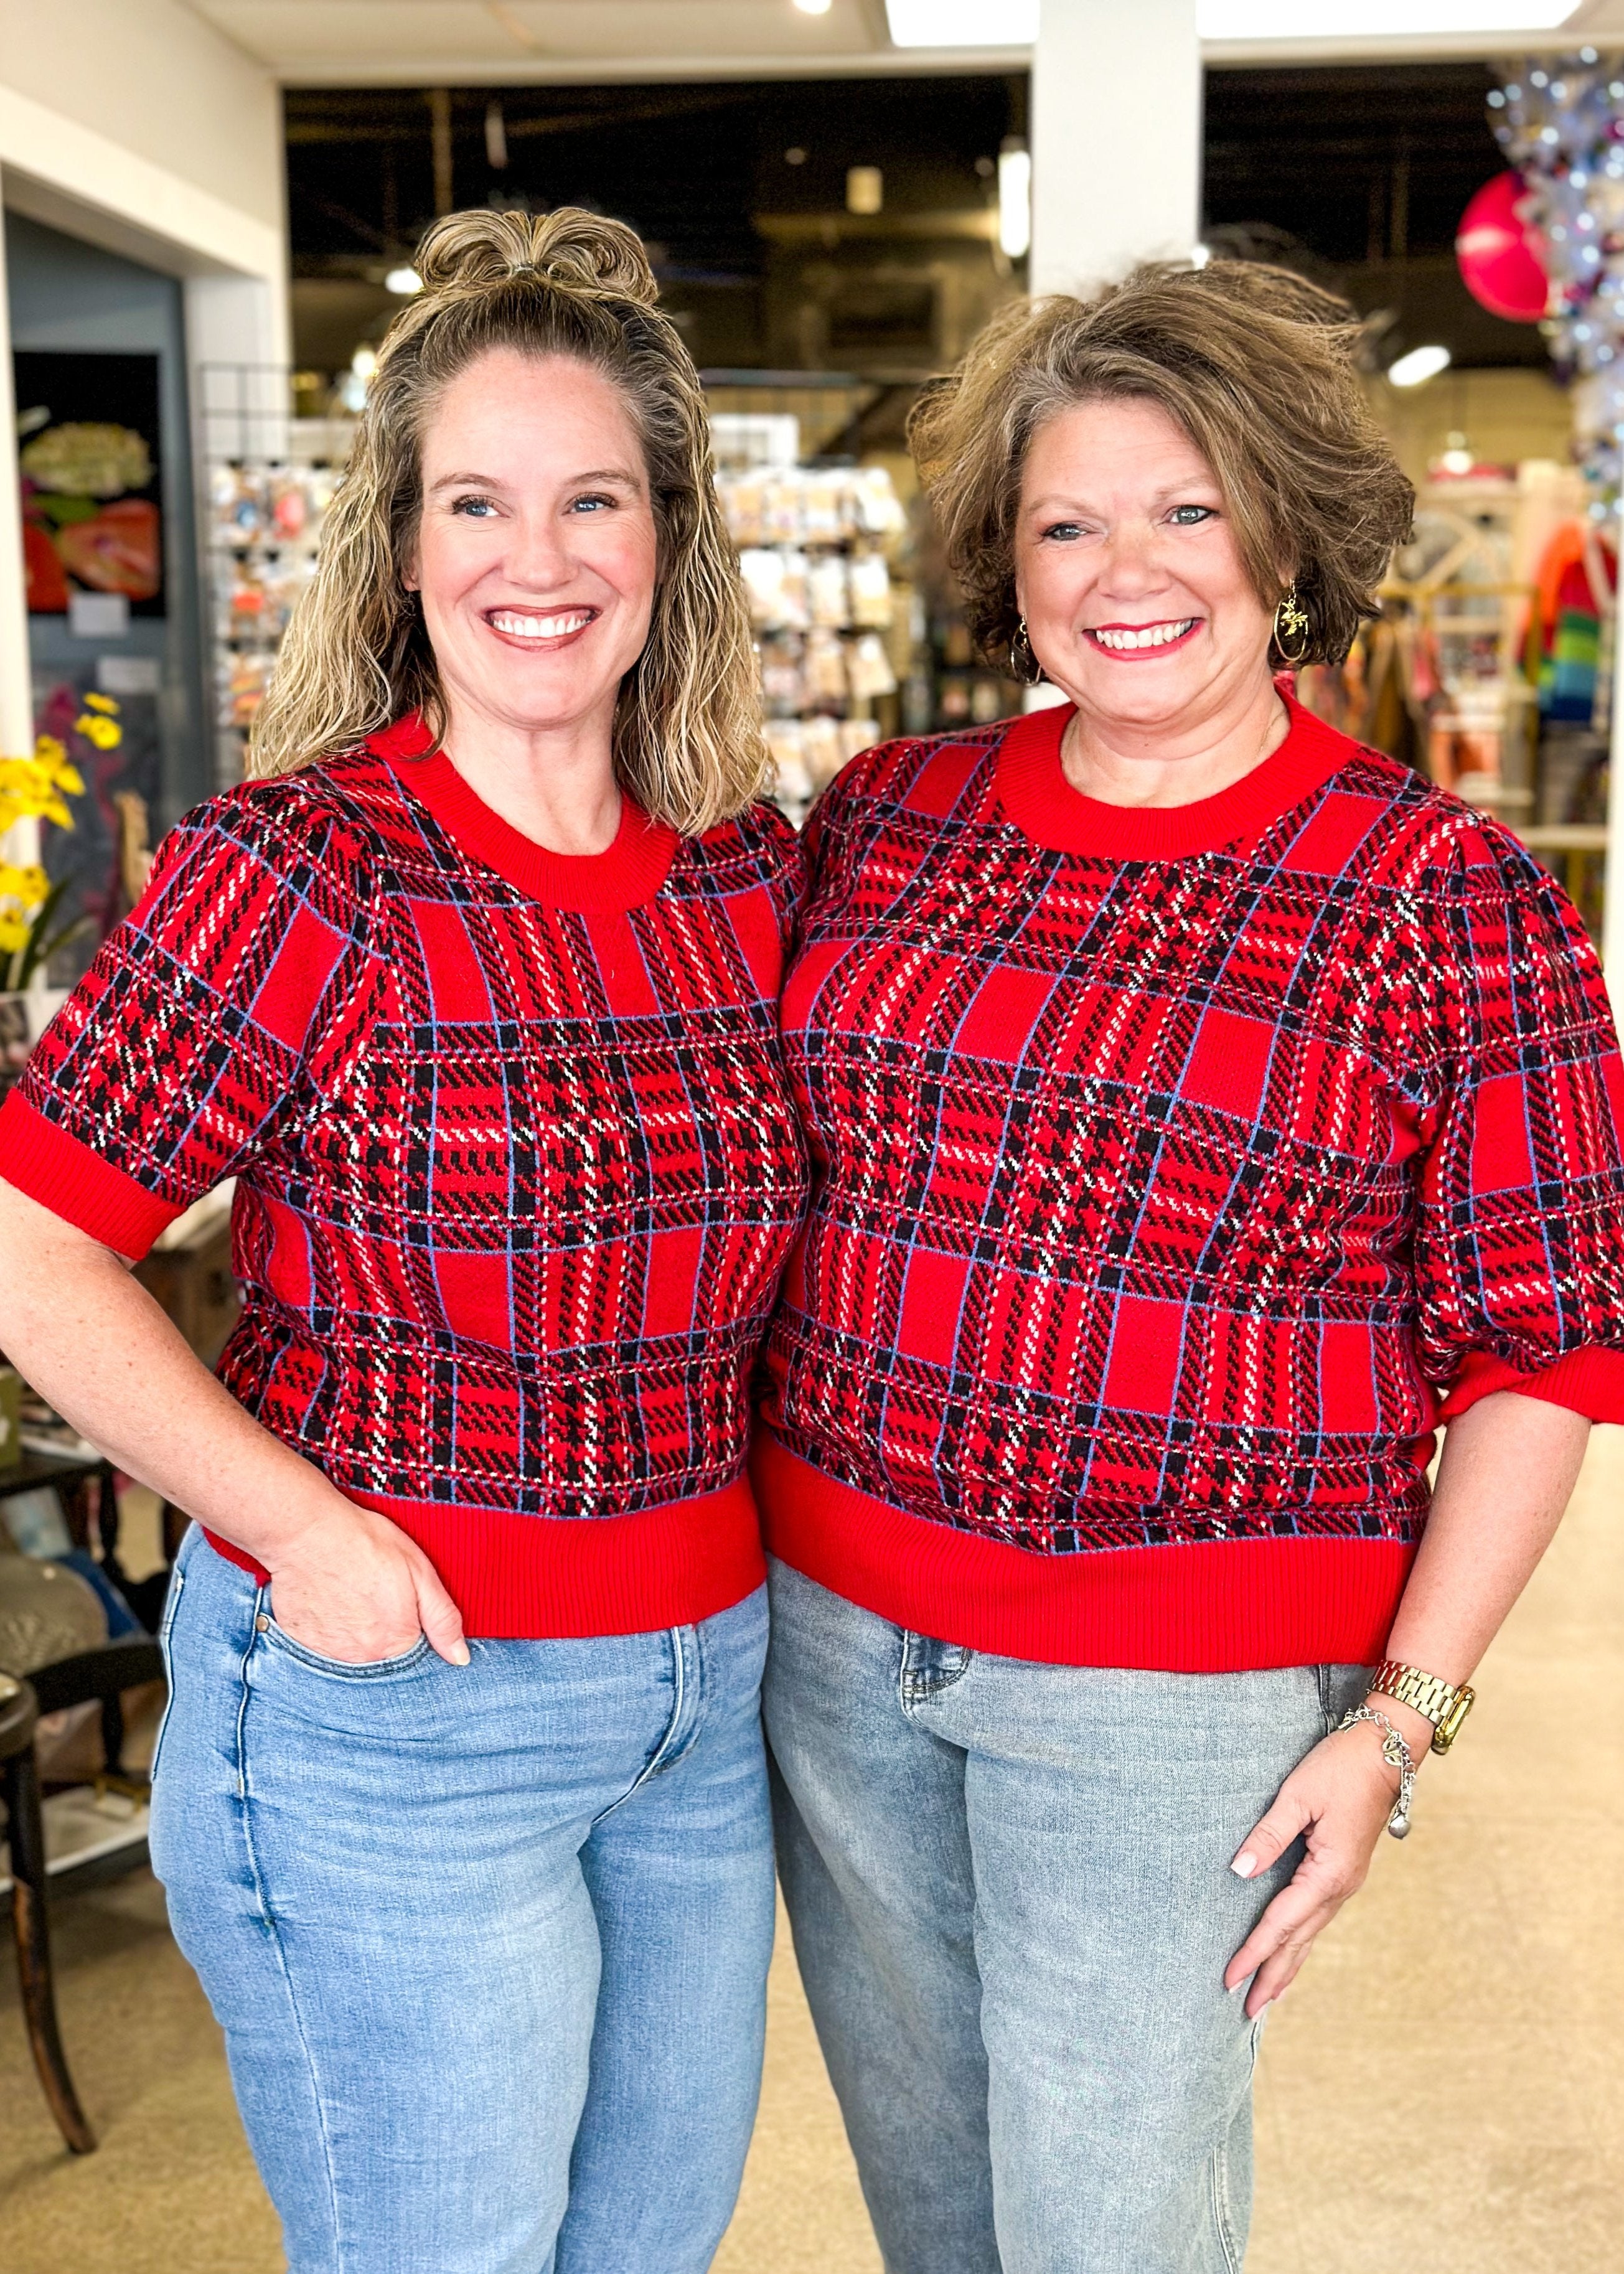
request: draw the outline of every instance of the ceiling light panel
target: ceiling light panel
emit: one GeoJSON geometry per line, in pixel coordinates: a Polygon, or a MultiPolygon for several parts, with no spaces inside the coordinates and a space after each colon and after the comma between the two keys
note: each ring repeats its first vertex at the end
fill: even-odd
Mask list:
{"type": "Polygon", "coordinates": [[[1577,12],[1575,0],[1318,0],[1310,12],[1299,0],[1198,0],[1199,36],[1207,40],[1289,40],[1295,42],[1320,38],[1457,35],[1548,30],[1560,26],[1577,12]]]}
{"type": "Polygon", "coordinates": [[[866,55],[881,47],[861,0],[833,0],[826,13],[809,17],[786,0],[192,0],[192,4],[240,45],[282,74],[324,83],[407,83],[442,77],[455,85],[460,69],[489,74],[491,65],[538,64],[635,65],[653,58],[695,64],[749,56],[796,58],[824,52],[866,55]]]}
{"type": "MultiPolygon", "coordinates": [[[[885,0],[891,41],[898,48],[1000,48],[1031,44],[1038,35],[1039,0],[885,0]]],[[[1049,0],[1049,5],[1061,4],[1061,0],[1049,0]]]]}

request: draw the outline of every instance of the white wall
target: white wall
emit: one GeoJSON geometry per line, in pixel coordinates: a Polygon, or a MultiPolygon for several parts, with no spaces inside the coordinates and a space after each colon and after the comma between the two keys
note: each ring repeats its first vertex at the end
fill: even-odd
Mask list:
{"type": "MultiPolygon", "coordinates": [[[[7,207],[186,282],[189,360],[287,364],[289,356],[281,97],[271,73],[178,0],[0,0],[0,195],[7,207]]],[[[10,331],[0,257],[0,754],[20,753],[32,742],[27,629],[19,523],[10,331]]]]}
{"type": "Polygon", "coordinates": [[[1030,273],[1034,292],[1071,291],[1120,279],[1136,262],[1153,258],[1188,259],[1199,230],[1201,162],[1201,59],[1195,0],[1044,0],[1032,75],[1033,237],[1030,273]]]}
{"type": "Polygon", "coordinates": [[[0,0],[0,89],[38,103],[274,230],[280,230],[283,201],[280,96],[270,72],[179,0],[0,0]]]}

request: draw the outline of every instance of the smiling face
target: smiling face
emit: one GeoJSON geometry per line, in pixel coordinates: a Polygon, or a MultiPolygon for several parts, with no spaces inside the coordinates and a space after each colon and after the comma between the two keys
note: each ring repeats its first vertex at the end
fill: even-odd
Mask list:
{"type": "Polygon", "coordinates": [[[528,733],[611,727],[620,682],[641,654],[648,636],[658,574],[658,540],[643,449],[622,395],[607,378],[584,362],[561,355],[532,358],[503,349],[480,356],[445,387],[421,440],[422,512],[416,552],[405,582],[417,591],[452,723],[470,714],[528,733]]]}
{"type": "Polygon", "coordinates": [[[1049,675],[1077,704],[1080,720],[1102,733],[1209,729],[1256,701],[1267,679],[1272,618],[1247,575],[1216,478],[1199,450],[1168,413],[1147,399],[1088,401],[1056,414],[1037,431],[1026,453],[1015,539],[1016,589],[1033,649],[1049,675]]]}

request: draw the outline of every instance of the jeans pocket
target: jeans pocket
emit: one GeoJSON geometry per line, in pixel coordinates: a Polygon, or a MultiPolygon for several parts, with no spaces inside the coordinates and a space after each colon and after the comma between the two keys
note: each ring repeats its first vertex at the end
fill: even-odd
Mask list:
{"type": "Polygon", "coordinates": [[[1315,1668],[1326,1735],[1335,1734],[1349,1708],[1359,1703],[1366,1689],[1372,1669],[1354,1665],[1332,1662],[1319,1664],[1315,1668]]]}
{"type": "Polygon", "coordinates": [[[269,1615],[261,1631],[267,1644],[275,1649],[278,1654],[313,1672],[330,1678],[351,1682],[385,1681],[413,1670],[431,1653],[432,1646],[424,1634],[407,1651],[374,1661],[348,1662],[313,1651],[293,1638],[269,1615]]]}

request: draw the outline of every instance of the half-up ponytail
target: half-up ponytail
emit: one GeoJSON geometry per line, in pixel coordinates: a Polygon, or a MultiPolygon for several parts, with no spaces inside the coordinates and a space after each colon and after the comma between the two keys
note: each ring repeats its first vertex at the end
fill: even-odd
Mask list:
{"type": "Polygon", "coordinates": [[[640,237],[626,224],[571,207],[537,215],[508,210],[473,209],[444,216],[429,229],[419,246],[415,263],[427,294],[440,296],[467,288],[486,287],[529,274],[556,286],[652,308],[658,300],[658,285],[640,237]]]}
{"type": "Polygon", "coordinates": [[[621,686],[614,733],[617,771],[645,810],[692,834],[738,812],[759,791],[765,768],[750,630],[733,555],[713,486],[708,412],[697,374],[679,333],[658,307],[658,285],[641,240],[623,223],[568,207],[541,215],[482,208],[445,216],[426,232],[415,259],[425,289],[397,313],[384,341],[346,471],[324,527],[316,574],[293,614],[252,741],[250,771],[261,776],[289,772],[350,746],[409,710],[421,710],[437,736],[445,731],[444,701],[421,614],[403,583],[421,516],[421,436],[443,388],[472,361],[494,350],[573,356],[603,372],[621,391],[643,448],[659,544],[658,579],[648,643],[621,686]]]}

